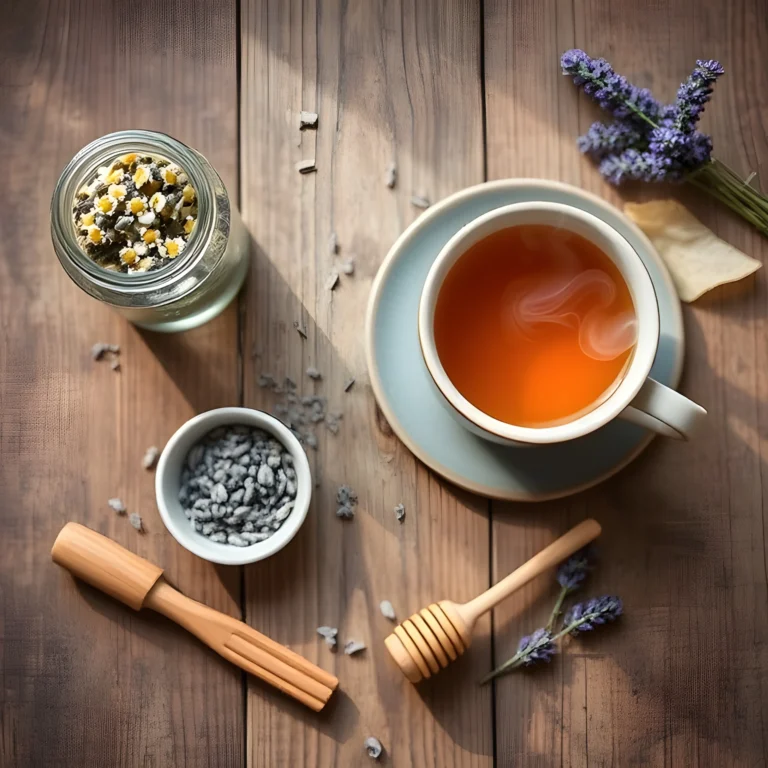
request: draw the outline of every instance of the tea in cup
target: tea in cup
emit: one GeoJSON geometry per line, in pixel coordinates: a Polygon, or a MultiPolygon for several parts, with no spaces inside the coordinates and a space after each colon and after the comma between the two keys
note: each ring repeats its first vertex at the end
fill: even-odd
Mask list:
{"type": "Polygon", "coordinates": [[[424,358],[433,380],[456,417],[472,431],[493,441],[536,444],[561,442],[585,435],[618,417],[675,438],[687,438],[702,424],[707,412],[689,399],[649,378],[659,341],[659,308],[654,286],[644,264],[627,240],[602,220],[580,209],[558,203],[536,202],[510,205],[485,214],[461,229],[444,247],[431,267],[422,293],[419,311],[419,336],[424,358]]]}

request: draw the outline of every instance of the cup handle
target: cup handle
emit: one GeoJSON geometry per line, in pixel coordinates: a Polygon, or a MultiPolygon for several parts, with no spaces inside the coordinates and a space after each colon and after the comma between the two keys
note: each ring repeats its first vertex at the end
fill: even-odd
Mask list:
{"type": "Polygon", "coordinates": [[[705,422],[707,413],[705,409],[672,389],[665,386],[648,377],[630,405],[621,412],[620,418],[651,430],[659,434],[677,439],[687,440],[700,430],[705,422]]]}

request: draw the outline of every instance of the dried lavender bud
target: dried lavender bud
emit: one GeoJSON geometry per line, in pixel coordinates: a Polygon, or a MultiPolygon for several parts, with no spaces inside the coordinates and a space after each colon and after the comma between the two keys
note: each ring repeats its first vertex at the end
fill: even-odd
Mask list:
{"type": "Polygon", "coordinates": [[[354,518],[354,508],[348,504],[344,504],[337,508],[336,515],[338,518],[343,519],[350,520],[354,518]]]}
{"type": "Polygon", "coordinates": [[[586,578],[589,572],[592,568],[592,562],[594,558],[594,553],[592,548],[588,546],[583,548],[569,558],[559,566],[557,573],[557,580],[563,590],[567,590],[568,592],[576,590],[586,578]]]}
{"type": "Polygon", "coordinates": [[[350,377],[344,384],[343,388],[344,392],[348,392],[351,390],[355,383],[356,379],[354,377],[350,377]]]}
{"type": "Polygon", "coordinates": [[[300,117],[299,124],[300,130],[312,129],[316,129],[318,125],[318,114],[316,113],[302,110],[300,113],[300,117]]]}
{"type": "Polygon", "coordinates": [[[412,196],[410,201],[413,206],[421,209],[425,209],[429,208],[431,204],[429,200],[425,197],[416,195],[417,196],[412,196]]]}
{"type": "Polygon", "coordinates": [[[318,369],[313,366],[311,366],[306,369],[306,374],[310,379],[317,380],[321,380],[322,376],[318,369]]]}
{"type": "Polygon", "coordinates": [[[529,667],[541,662],[549,662],[556,652],[555,639],[549,630],[541,628],[535,631],[532,635],[522,637],[519,643],[515,655],[506,662],[494,670],[481,680],[481,684],[485,684],[497,676],[521,667],[529,667]]]}
{"type": "Polygon", "coordinates": [[[398,522],[403,522],[406,516],[404,504],[400,503],[394,507],[394,511],[398,522]]]}
{"type": "Polygon", "coordinates": [[[369,757],[377,761],[383,752],[383,748],[379,740],[372,736],[367,738],[364,743],[364,747],[369,757]]]}
{"type": "Polygon", "coordinates": [[[388,619],[392,621],[396,621],[396,615],[393,607],[391,602],[387,600],[383,600],[380,604],[380,610],[383,616],[388,619]]]}
{"type": "Polygon", "coordinates": [[[241,425],[233,425],[213,430],[191,449],[187,458],[187,468],[183,471],[179,497],[185,512],[197,531],[214,541],[240,547],[249,546],[264,540],[278,530],[294,508],[297,490],[293,460],[286,448],[272,436],[261,430],[241,425]]]}
{"type": "Polygon", "coordinates": [[[397,169],[394,162],[389,164],[386,170],[385,175],[385,183],[388,188],[392,189],[396,186],[397,176],[397,169]]]}
{"type": "Polygon", "coordinates": [[[300,174],[307,174],[312,173],[318,171],[315,163],[315,159],[308,159],[302,161],[297,164],[296,168],[300,174]]]}
{"type": "Polygon", "coordinates": [[[324,638],[325,642],[331,649],[335,649],[337,640],[338,629],[330,626],[319,626],[316,631],[319,635],[324,638]]]}
{"type": "Polygon", "coordinates": [[[358,501],[358,495],[349,485],[343,485],[338,488],[336,498],[338,504],[345,505],[356,506],[358,501]]]}
{"type": "Polygon", "coordinates": [[[345,644],[344,649],[344,653],[347,655],[353,655],[357,653],[366,649],[366,645],[362,642],[354,640],[350,640],[345,644]]]}
{"type": "Polygon", "coordinates": [[[116,497],[108,500],[108,506],[114,511],[118,514],[122,515],[126,512],[126,508],[124,504],[120,498],[116,497]]]}
{"type": "Polygon", "coordinates": [[[316,449],[318,445],[318,441],[316,435],[312,431],[307,431],[304,436],[304,441],[310,448],[316,449]]]}
{"type": "Polygon", "coordinates": [[[93,345],[91,349],[91,356],[94,361],[99,361],[104,357],[107,352],[117,356],[120,352],[120,348],[119,345],[98,342],[93,345]]]}
{"type": "Polygon", "coordinates": [[[129,514],[129,521],[132,527],[138,531],[143,533],[143,522],[141,517],[138,513],[134,512],[129,514]]]}
{"type": "Polygon", "coordinates": [[[354,275],[355,268],[355,264],[354,259],[350,258],[343,262],[341,266],[341,270],[345,275],[350,276],[354,275]]]}
{"type": "Polygon", "coordinates": [[[142,464],[143,468],[149,470],[153,468],[159,456],[159,449],[153,445],[146,449],[145,453],[142,459],[142,464]]]}
{"type": "Polygon", "coordinates": [[[111,361],[110,366],[111,370],[118,372],[120,369],[120,361],[116,358],[115,358],[111,361]]]}
{"type": "Polygon", "coordinates": [[[274,386],[275,380],[272,374],[266,373],[262,373],[258,378],[257,383],[260,388],[264,388],[274,386]]]}
{"type": "Polygon", "coordinates": [[[329,291],[333,291],[337,286],[339,282],[339,276],[338,272],[334,269],[332,269],[325,283],[325,289],[329,291]]]}
{"type": "Polygon", "coordinates": [[[328,245],[329,253],[333,255],[338,254],[339,250],[338,238],[335,231],[330,233],[328,245]]]}
{"type": "Polygon", "coordinates": [[[615,596],[605,595],[574,605],[567,613],[564,620],[564,633],[577,634],[595,629],[599,625],[615,621],[623,612],[623,604],[620,598],[615,596]]]}
{"type": "Polygon", "coordinates": [[[303,339],[307,339],[307,332],[305,327],[298,322],[300,321],[293,321],[293,325],[297,332],[301,337],[303,339]]]}

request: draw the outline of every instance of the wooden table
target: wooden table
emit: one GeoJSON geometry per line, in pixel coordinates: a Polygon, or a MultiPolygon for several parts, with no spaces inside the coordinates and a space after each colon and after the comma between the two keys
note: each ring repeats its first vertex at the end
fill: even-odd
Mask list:
{"type": "MultiPolygon", "coordinates": [[[[566,500],[537,505],[491,503],[450,487],[412,458],[378,412],[366,375],[361,322],[373,276],[392,242],[420,212],[408,202],[413,194],[435,199],[484,180],[525,175],[561,179],[620,202],[573,143],[597,113],[559,72],[559,53],[574,45],[610,59],[620,71],[669,99],[697,57],[720,58],[727,70],[704,121],[721,156],[745,173],[768,161],[768,25],[762,0],[675,0],[489,0],[133,2],[109,3],[27,0],[3,3],[0,30],[0,537],[0,766],[13,767],[351,766],[372,764],[361,746],[366,735],[379,737],[389,766],[588,765],[765,766],[768,740],[768,620],[765,507],[768,495],[768,359],[765,274],[685,308],[688,347],[683,390],[711,410],[710,433],[689,446],[658,440],[632,466],[600,487],[566,500]],[[56,263],[48,235],[50,194],[60,170],[76,150],[98,135],[129,126],[164,130],[197,148],[213,162],[238,200],[254,241],[251,276],[237,304],[197,332],[167,337],[138,331],[76,289],[56,263]],[[257,379],[264,372],[301,379],[308,364],[323,371],[319,391],[345,413],[341,435],[323,434],[312,460],[319,482],[310,516],[298,537],[277,558],[243,569],[214,567],[177,546],[155,512],[152,474],[140,468],[145,447],[163,443],[191,414],[220,405],[271,406],[257,379]],[[439,597],[470,598],[588,514],[603,523],[602,560],[589,591],[619,593],[627,606],[621,626],[578,642],[547,668],[478,688],[477,679],[513,652],[520,634],[542,624],[556,592],[552,577],[538,579],[482,622],[472,651],[448,673],[414,689],[391,664],[381,642],[391,626],[378,612],[379,601],[389,598],[401,616],[439,597]],[[342,691],[326,712],[317,716],[237,671],[164,619],[131,611],[73,580],[49,561],[50,543],[66,520],[82,521],[161,565],[184,593],[245,620],[340,676],[342,691]],[[314,632],[323,623],[369,644],[363,656],[332,655],[314,632]],[[356,256],[357,271],[332,294],[325,288],[334,231],[343,257],[356,256]],[[342,523],[334,515],[334,489],[343,481],[358,489],[361,504],[354,522],[342,523]],[[90,346],[98,340],[121,344],[122,372],[91,362],[90,346]],[[105,505],[116,494],[145,517],[146,534],[139,535],[105,505]],[[297,131],[299,109],[319,112],[319,131],[297,131]],[[318,173],[301,177],[293,165],[316,156],[318,173]],[[395,191],[383,184],[389,162],[398,163],[395,191]],[[400,501],[408,511],[402,526],[392,511],[400,501]],[[304,342],[292,327],[296,319],[308,327],[304,342]],[[350,375],[358,380],[349,395],[341,387],[350,375]]],[[[757,258],[768,256],[766,241],[723,209],[694,195],[683,197],[720,235],[757,258]]]]}

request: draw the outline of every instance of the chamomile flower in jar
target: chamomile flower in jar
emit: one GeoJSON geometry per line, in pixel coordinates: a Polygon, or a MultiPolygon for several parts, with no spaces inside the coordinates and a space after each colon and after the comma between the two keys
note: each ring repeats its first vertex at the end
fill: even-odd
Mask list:
{"type": "Polygon", "coordinates": [[[162,331],[184,330],[202,324],[223,310],[241,287],[248,267],[248,236],[220,178],[207,160],[194,150],[164,134],[145,131],[124,131],[99,138],[80,151],[65,168],[56,186],[52,203],[52,238],[56,254],[67,273],[86,293],[108,304],[139,326],[162,331]]]}

